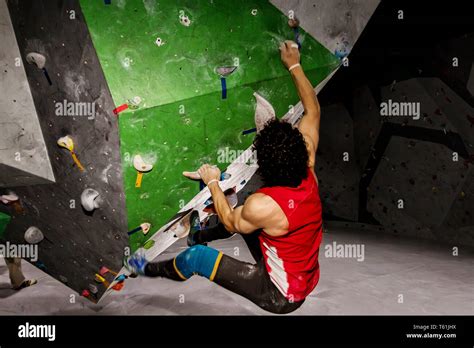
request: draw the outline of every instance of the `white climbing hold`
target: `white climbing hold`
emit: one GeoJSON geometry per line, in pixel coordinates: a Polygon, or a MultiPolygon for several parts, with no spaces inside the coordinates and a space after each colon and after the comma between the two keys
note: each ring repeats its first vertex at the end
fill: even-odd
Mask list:
{"type": "Polygon", "coordinates": [[[99,192],[95,190],[90,188],[87,188],[82,192],[81,197],[81,204],[86,211],[92,211],[99,207],[102,202],[99,192]]]}
{"type": "Polygon", "coordinates": [[[33,64],[37,66],[38,68],[43,69],[45,65],[46,59],[42,54],[35,52],[31,52],[27,54],[26,59],[29,64],[33,64]]]}
{"type": "Polygon", "coordinates": [[[258,10],[256,9],[252,9],[251,14],[254,16],[256,16],[258,12],[258,10]]]}
{"type": "Polygon", "coordinates": [[[237,68],[237,66],[220,66],[222,67],[217,67],[215,71],[216,71],[216,73],[222,77],[225,77],[233,73],[237,68]]]}
{"type": "Polygon", "coordinates": [[[15,194],[13,193],[8,193],[10,194],[2,195],[0,197],[0,201],[4,204],[8,204],[12,203],[16,201],[18,201],[19,197],[15,194]]]}
{"type": "Polygon", "coordinates": [[[34,226],[31,226],[25,231],[24,238],[27,243],[32,244],[37,244],[43,240],[44,239],[44,235],[43,234],[39,228],[34,226]]]}
{"type": "Polygon", "coordinates": [[[96,294],[98,293],[98,289],[96,285],[92,284],[89,284],[88,286],[89,290],[92,294],[96,294]]]}
{"type": "Polygon", "coordinates": [[[73,151],[74,149],[74,144],[72,139],[69,135],[65,135],[67,136],[62,137],[57,140],[57,144],[60,146],[65,148],[69,150],[69,151],[73,151]]]}
{"type": "Polygon", "coordinates": [[[141,224],[140,225],[140,226],[144,235],[146,235],[149,231],[151,227],[151,224],[146,222],[141,224]]]}
{"type": "Polygon", "coordinates": [[[257,133],[261,131],[268,122],[276,118],[276,114],[274,109],[270,103],[256,92],[253,94],[256,99],[257,103],[255,113],[255,122],[257,133]]]}
{"type": "Polygon", "coordinates": [[[164,40],[163,40],[159,37],[158,37],[155,42],[155,44],[159,47],[165,44],[164,40]]]}
{"type": "Polygon", "coordinates": [[[140,155],[136,155],[135,157],[134,155],[133,164],[135,169],[140,172],[147,172],[152,170],[153,166],[152,164],[146,164],[140,155]]]}
{"type": "Polygon", "coordinates": [[[188,16],[182,15],[184,16],[180,16],[180,23],[185,26],[188,27],[191,25],[191,21],[188,16]]]}
{"type": "Polygon", "coordinates": [[[137,96],[134,97],[128,100],[128,105],[130,109],[138,109],[142,101],[141,97],[137,96]]]}

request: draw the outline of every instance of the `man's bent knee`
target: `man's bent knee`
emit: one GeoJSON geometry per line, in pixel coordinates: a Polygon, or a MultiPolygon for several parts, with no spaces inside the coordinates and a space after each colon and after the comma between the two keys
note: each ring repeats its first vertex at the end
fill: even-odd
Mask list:
{"type": "Polygon", "coordinates": [[[201,245],[196,245],[187,249],[178,255],[174,260],[175,271],[184,279],[190,278],[193,274],[197,274],[207,278],[213,280],[219,266],[220,261],[222,257],[222,253],[212,248],[201,245]]]}

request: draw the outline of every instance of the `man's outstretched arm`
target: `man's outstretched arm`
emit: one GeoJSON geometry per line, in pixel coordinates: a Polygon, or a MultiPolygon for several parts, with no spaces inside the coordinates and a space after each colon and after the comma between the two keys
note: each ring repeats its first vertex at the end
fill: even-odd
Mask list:
{"type": "Polygon", "coordinates": [[[309,166],[313,166],[319,140],[320,114],[320,106],[313,87],[304,72],[300,64],[300,56],[297,44],[291,41],[285,41],[280,47],[282,63],[289,69],[304,108],[304,114],[299,124],[298,128],[305,138],[308,145],[308,149],[310,160],[309,166]]]}

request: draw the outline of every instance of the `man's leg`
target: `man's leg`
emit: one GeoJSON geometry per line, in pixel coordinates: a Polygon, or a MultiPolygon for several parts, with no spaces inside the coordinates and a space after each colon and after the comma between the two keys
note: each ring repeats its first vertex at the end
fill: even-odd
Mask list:
{"type": "Polygon", "coordinates": [[[226,239],[232,237],[233,234],[226,230],[223,224],[219,222],[216,226],[202,229],[199,229],[199,226],[194,226],[189,233],[188,244],[190,246],[201,244],[206,244],[213,241],[221,239],[226,239]]]}
{"type": "Polygon", "coordinates": [[[188,279],[195,274],[203,276],[227,289],[248,299],[267,311],[275,313],[288,313],[298,308],[303,302],[292,303],[285,298],[271,281],[264,265],[263,260],[256,264],[251,264],[237,260],[223,254],[215,249],[200,245],[196,245],[187,249],[171,260],[148,264],[142,255],[135,255],[127,261],[133,272],[152,277],[165,277],[170,279],[183,281],[188,279]]]}
{"type": "MultiPolygon", "coordinates": [[[[190,246],[202,244],[206,244],[212,241],[230,238],[233,234],[226,230],[223,224],[219,222],[216,226],[200,230],[195,229],[191,229],[188,240],[188,245],[190,246]]],[[[256,262],[259,262],[263,257],[261,249],[258,238],[259,231],[250,234],[242,235],[243,238],[256,262]]]]}
{"type": "Polygon", "coordinates": [[[12,285],[13,289],[18,290],[32,285],[36,283],[36,280],[26,280],[22,272],[21,267],[21,258],[5,258],[5,260],[9,273],[10,280],[12,285]]]}

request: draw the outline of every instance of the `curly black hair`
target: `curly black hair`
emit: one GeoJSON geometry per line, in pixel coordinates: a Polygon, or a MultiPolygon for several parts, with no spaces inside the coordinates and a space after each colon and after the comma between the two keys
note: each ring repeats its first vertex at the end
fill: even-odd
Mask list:
{"type": "Polygon", "coordinates": [[[303,179],[307,178],[307,170],[309,158],[305,141],[303,136],[299,130],[287,122],[276,119],[268,122],[262,130],[256,136],[252,145],[256,151],[257,163],[259,167],[257,172],[261,177],[265,186],[269,187],[274,186],[296,187],[300,185],[303,179]]]}

